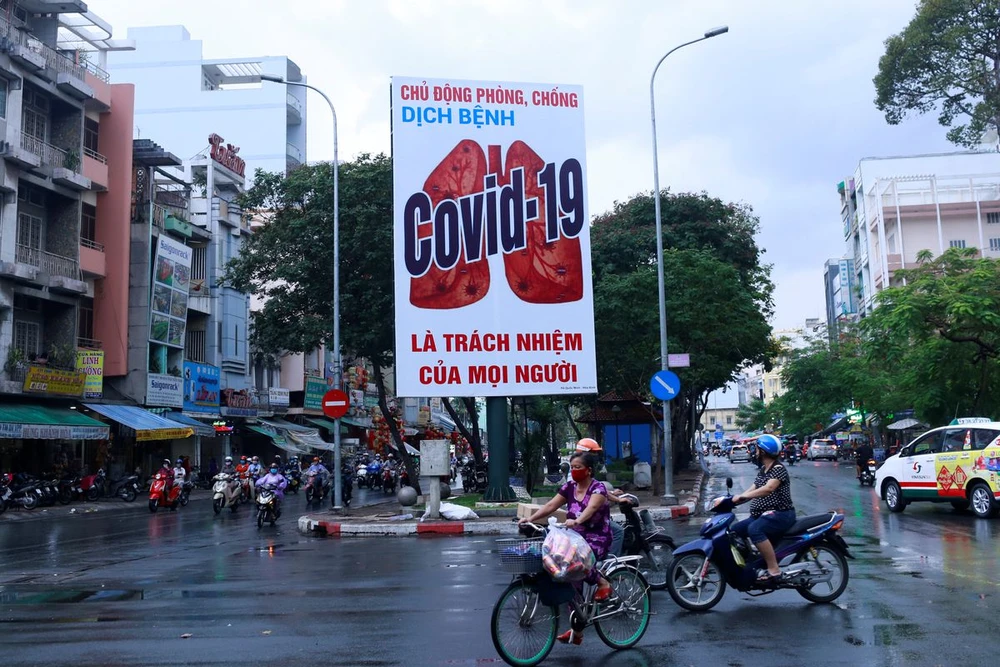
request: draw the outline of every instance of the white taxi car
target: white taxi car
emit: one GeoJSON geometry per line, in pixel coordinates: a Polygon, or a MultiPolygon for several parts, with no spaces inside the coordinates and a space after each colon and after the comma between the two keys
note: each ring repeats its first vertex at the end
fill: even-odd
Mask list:
{"type": "Polygon", "coordinates": [[[982,418],[962,418],[954,421],[951,425],[930,430],[903,447],[899,453],[888,458],[876,473],[875,487],[892,512],[902,512],[911,501],[949,502],[958,510],[970,509],[980,518],[994,517],[1000,507],[1000,422],[982,418]]]}

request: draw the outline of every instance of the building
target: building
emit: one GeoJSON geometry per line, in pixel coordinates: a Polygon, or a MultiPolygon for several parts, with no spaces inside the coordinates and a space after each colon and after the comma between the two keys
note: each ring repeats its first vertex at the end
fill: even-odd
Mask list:
{"type": "Polygon", "coordinates": [[[863,317],[873,310],[877,293],[886,287],[900,283],[893,277],[898,269],[917,267],[917,254],[927,249],[937,257],[950,247],[978,248],[984,257],[1000,257],[1000,154],[990,151],[862,159],[852,177],[838,184],[845,240],[847,245],[846,256],[840,267],[840,281],[843,286],[845,268],[849,269],[846,284],[855,309],[841,313],[840,319],[863,317]]]}
{"type": "Polygon", "coordinates": [[[802,327],[775,329],[772,334],[781,346],[782,354],[774,361],[770,370],[759,364],[747,368],[738,380],[739,386],[740,405],[760,398],[766,405],[785,392],[782,374],[783,366],[787,363],[792,351],[804,349],[819,337],[827,335],[827,323],[817,318],[808,318],[802,327]]]}
{"type": "Polygon", "coordinates": [[[152,138],[185,160],[209,150],[209,135],[218,133],[226,141],[238,140],[241,159],[246,162],[246,175],[250,180],[257,168],[272,172],[284,172],[306,163],[306,130],[307,108],[305,89],[261,82],[260,73],[277,75],[296,82],[305,82],[297,64],[285,56],[262,56],[216,60],[205,60],[202,40],[193,40],[183,25],[129,28],[128,39],[136,45],[133,51],[112,54],[108,61],[114,80],[134,83],[136,91],[135,123],[138,136],[152,138]]]}
{"type": "Polygon", "coordinates": [[[3,356],[3,380],[0,384],[0,428],[4,469],[50,470],[58,457],[71,466],[100,465],[109,433],[107,424],[73,410],[76,400],[104,400],[107,378],[127,375],[127,319],[129,292],[129,219],[134,89],[130,84],[112,84],[104,65],[109,51],[131,48],[128,42],[110,40],[111,28],[78,0],[17,2],[1,0],[0,5],[0,190],[4,195],[0,227],[0,352],[3,356]]]}

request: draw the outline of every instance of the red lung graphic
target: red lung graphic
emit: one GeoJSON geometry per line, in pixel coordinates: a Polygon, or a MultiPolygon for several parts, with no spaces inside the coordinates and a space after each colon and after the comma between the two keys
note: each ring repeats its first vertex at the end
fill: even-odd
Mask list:
{"type": "Polygon", "coordinates": [[[508,184],[511,170],[520,167],[525,169],[526,199],[538,198],[539,218],[526,224],[526,248],[504,256],[505,274],[511,290],[522,300],[530,303],[547,304],[570,302],[580,300],[583,294],[583,274],[582,253],[579,239],[562,238],[553,242],[546,242],[546,209],[543,189],[539,186],[538,172],[544,168],[546,162],[523,141],[516,141],[508,148],[502,174],[500,173],[501,146],[489,145],[489,173],[498,175],[498,181],[503,185],[508,184]]]}
{"type": "MultiPolygon", "coordinates": [[[[485,246],[481,260],[471,264],[467,263],[463,256],[454,267],[446,271],[432,265],[428,272],[419,278],[411,278],[410,291],[410,303],[417,307],[428,309],[451,309],[463,307],[481,300],[486,294],[490,285],[489,265],[485,258],[485,246]]],[[[423,189],[435,206],[444,199],[454,199],[483,190],[483,180],[486,173],[486,157],[482,149],[474,140],[463,140],[442,160],[424,183],[423,189]]],[[[421,238],[431,235],[430,225],[424,225],[421,229],[421,238]]]]}

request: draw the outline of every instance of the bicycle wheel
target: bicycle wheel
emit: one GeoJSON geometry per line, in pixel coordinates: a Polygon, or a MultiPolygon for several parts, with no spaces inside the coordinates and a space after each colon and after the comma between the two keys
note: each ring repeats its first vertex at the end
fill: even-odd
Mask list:
{"type": "Polygon", "coordinates": [[[494,646],[500,656],[507,664],[522,667],[537,665],[545,658],[554,646],[558,627],[559,613],[556,607],[542,605],[536,588],[522,581],[514,581],[501,595],[494,607],[491,620],[491,635],[494,646]]]}
{"type": "Polygon", "coordinates": [[[641,554],[642,558],[638,565],[640,571],[652,590],[664,590],[667,585],[667,574],[672,558],[672,553],[675,545],[670,537],[663,535],[653,535],[648,538],[649,551],[641,554]]]}
{"type": "Polygon", "coordinates": [[[614,615],[602,618],[594,623],[597,634],[606,645],[617,650],[630,648],[638,642],[647,630],[651,611],[651,603],[648,592],[648,584],[643,576],[637,569],[630,567],[619,567],[605,574],[614,591],[614,595],[607,601],[599,604],[595,616],[615,611],[614,615]]]}

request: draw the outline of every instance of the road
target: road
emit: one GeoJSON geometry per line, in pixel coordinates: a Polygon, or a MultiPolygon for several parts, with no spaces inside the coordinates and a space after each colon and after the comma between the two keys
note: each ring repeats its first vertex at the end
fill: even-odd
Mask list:
{"type": "MultiPolygon", "coordinates": [[[[306,660],[323,665],[498,665],[488,631],[490,609],[508,579],[494,568],[490,538],[321,539],[299,535],[294,520],[305,501],[291,497],[279,525],[258,532],[247,511],[214,517],[207,503],[194,503],[178,513],[98,513],[0,525],[0,642],[7,665],[67,664],[82,665],[279,664],[306,660]]],[[[556,647],[545,665],[590,665],[878,665],[986,664],[993,661],[1000,565],[996,544],[1000,523],[954,512],[949,506],[911,505],[904,514],[890,515],[871,490],[858,488],[849,465],[802,463],[792,469],[793,495],[801,516],[836,507],[847,512],[845,535],[856,555],[847,592],[833,605],[811,605],[789,590],[754,600],[730,589],[715,610],[701,616],[682,612],[665,593],[654,593],[655,618],[638,648],[614,655],[589,632],[583,647],[556,647]]],[[[742,489],[751,483],[754,467],[714,460],[708,496],[721,492],[728,473],[742,489]]],[[[697,534],[701,520],[668,523],[668,529],[680,542],[697,534]]]]}

